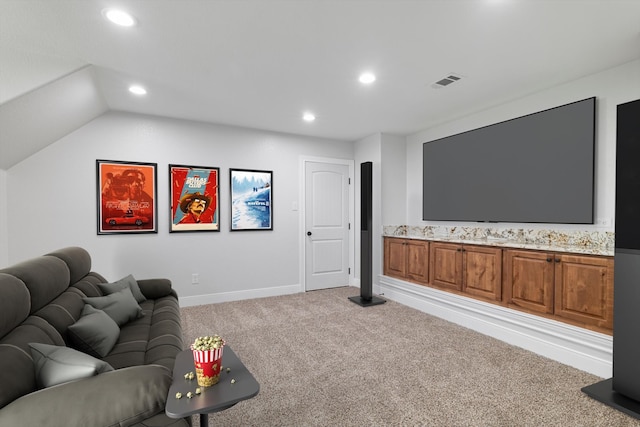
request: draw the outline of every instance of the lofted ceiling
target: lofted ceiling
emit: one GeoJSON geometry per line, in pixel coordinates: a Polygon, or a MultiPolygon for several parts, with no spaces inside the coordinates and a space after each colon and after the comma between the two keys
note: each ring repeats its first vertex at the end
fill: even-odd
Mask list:
{"type": "Polygon", "coordinates": [[[0,0],[0,168],[5,169],[109,109],[351,141],[379,132],[406,135],[421,129],[640,58],[640,0],[162,0],[0,0]],[[114,26],[100,12],[109,6],[124,9],[137,18],[137,26],[126,28],[114,26]],[[444,88],[434,89],[431,84],[453,73],[462,79],[444,88]],[[357,81],[362,71],[372,71],[378,79],[367,87],[357,81]],[[143,84],[149,93],[142,98],[126,91],[131,83],[143,84]],[[310,124],[301,120],[304,111],[312,111],[318,118],[310,124]]]}

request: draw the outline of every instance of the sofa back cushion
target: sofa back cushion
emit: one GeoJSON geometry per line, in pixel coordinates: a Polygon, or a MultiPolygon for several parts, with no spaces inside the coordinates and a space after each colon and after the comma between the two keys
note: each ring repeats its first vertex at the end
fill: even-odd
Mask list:
{"type": "Polygon", "coordinates": [[[106,279],[98,273],[94,272],[90,272],[80,280],[76,282],[71,284],[72,287],[79,289],[82,293],[88,297],[98,297],[104,295],[100,289],[98,285],[102,283],[106,283],[106,279]]]}
{"type": "Polygon", "coordinates": [[[31,305],[29,292],[25,285],[20,279],[5,273],[0,273],[0,290],[1,294],[0,303],[0,339],[25,320],[29,314],[31,305]]]}
{"type": "Polygon", "coordinates": [[[91,269],[91,258],[89,254],[85,249],[78,247],[67,247],[47,254],[47,256],[51,256],[59,258],[66,264],[70,274],[69,283],[76,283],[89,273],[91,269]]]}
{"type": "Polygon", "coordinates": [[[68,327],[72,325],[80,319],[82,310],[85,305],[83,301],[84,295],[80,290],[73,288],[69,288],[45,306],[33,314],[34,315],[42,318],[54,327],[63,338],[68,345],[70,342],[68,335],[68,327]]]}
{"type": "Polygon", "coordinates": [[[31,304],[30,309],[30,313],[34,313],[49,303],[69,287],[70,273],[68,267],[61,259],[51,256],[44,256],[28,260],[0,270],[0,273],[4,273],[12,275],[21,280],[26,286],[29,292],[31,304]]]}
{"type": "Polygon", "coordinates": [[[88,297],[98,297],[104,295],[97,284],[108,282],[103,276],[95,272],[91,272],[91,258],[89,254],[85,249],[78,247],[68,247],[46,254],[50,256],[58,258],[64,262],[69,270],[70,274],[69,281],[69,285],[78,289],[88,297]]]}

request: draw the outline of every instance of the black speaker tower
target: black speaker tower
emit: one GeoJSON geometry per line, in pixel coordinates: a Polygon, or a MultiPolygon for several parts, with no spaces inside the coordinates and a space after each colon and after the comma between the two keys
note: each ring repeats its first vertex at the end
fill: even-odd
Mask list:
{"type": "Polygon", "coordinates": [[[363,162],[361,165],[361,232],[360,283],[360,287],[361,291],[360,296],[348,297],[353,302],[364,307],[382,304],[386,302],[386,300],[372,295],[372,249],[373,245],[372,220],[373,208],[372,201],[373,193],[372,189],[373,173],[373,166],[372,162],[363,162]]]}
{"type": "Polygon", "coordinates": [[[597,400],[632,416],[640,419],[640,338],[640,259],[640,169],[637,165],[640,161],[640,99],[617,106],[616,156],[615,251],[614,280],[613,377],[583,388],[582,391],[597,400]]]}

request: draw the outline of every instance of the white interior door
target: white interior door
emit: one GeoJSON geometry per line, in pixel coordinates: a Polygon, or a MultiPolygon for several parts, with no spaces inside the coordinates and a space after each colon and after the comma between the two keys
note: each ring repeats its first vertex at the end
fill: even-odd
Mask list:
{"type": "Polygon", "coordinates": [[[349,166],[345,164],[340,164],[317,162],[305,162],[305,274],[305,290],[313,290],[344,286],[349,285],[349,237],[350,233],[349,216],[349,166]]]}

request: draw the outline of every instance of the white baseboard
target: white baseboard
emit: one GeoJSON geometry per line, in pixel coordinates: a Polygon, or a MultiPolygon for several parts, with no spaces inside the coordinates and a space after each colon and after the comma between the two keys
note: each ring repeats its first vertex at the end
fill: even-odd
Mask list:
{"type": "Polygon", "coordinates": [[[209,304],[266,297],[285,295],[299,293],[304,291],[300,285],[291,285],[287,286],[283,286],[270,288],[247,290],[209,294],[193,296],[179,297],[179,304],[183,307],[209,304]]]}
{"type": "Polygon", "coordinates": [[[384,276],[379,276],[379,293],[384,297],[490,336],[603,378],[612,377],[613,342],[610,336],[493,304],[384,276]]]}

